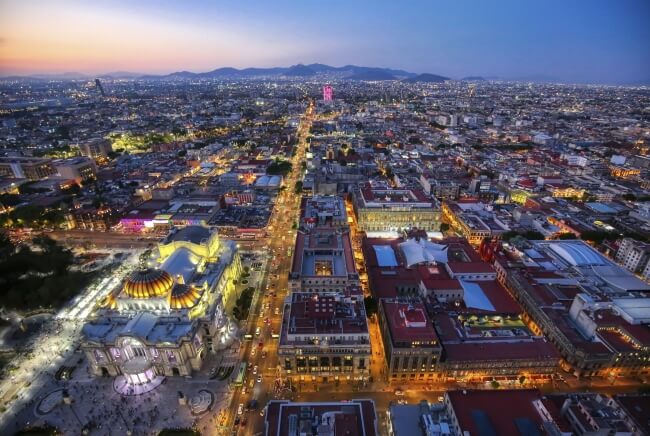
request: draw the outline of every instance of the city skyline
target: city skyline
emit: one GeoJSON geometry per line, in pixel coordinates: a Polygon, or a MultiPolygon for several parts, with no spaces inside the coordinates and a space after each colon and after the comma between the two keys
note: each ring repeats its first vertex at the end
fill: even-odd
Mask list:
{"type": "Polygon", "coordinates": [[[326,8],[313,4],[247,2],[242,5],[225,1],[215,5],[201,0],[184,4],[141,2],[133,6],[119,0],[94,6],[72,1],[50,3],[3,1],[0,5],[0,76],[74,72],[93,74],[127,71],[143,74],[163,74],[184,70],[200,72],[222,67],[272,67],[298,64],[323,63],[337,66],[350,64],[403,69],[417,73],[435,73],[455,79],[474,75],[508,80],[550,81],[572,83],[639,84],[650,81],[650,53],[647,48],[650,32],[643,23],[650,14],[650,5],[642,1],[630,0],[615,4],[602,1],[590,3],[587,10],[580,1],[567,5],[555,1],[523,6],[516,2],[446,4],[417,2],[402,6],[385,2],[348,4],[331,1],[326,8]]]}

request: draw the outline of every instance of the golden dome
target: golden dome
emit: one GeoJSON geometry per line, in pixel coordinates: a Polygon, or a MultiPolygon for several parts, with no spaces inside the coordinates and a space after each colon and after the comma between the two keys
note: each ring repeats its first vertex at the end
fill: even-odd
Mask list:
{"type": "Polygon", "coordinates": [[[174,284],[174,280],[166,271],[157,269],[146,269],[133,272],[129,277],[124,285],[123,292],[130,297],[144,299],[144,298],[161,297],[167,296],[169,292],[174,284]]]}
{"type": "Polygon", "coordinates": [[[194,307],[200,299],[202,294],[202,291],[190,285],[176,285],[173,289],[170,299],[170,309],[186,309],[194,307]]]}

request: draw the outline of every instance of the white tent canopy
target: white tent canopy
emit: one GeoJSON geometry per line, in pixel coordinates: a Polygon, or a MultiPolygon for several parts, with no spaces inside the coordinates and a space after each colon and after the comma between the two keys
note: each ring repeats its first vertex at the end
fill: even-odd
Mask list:
{"type": "Polygon", "coordinates": [[[447,250],[447,246],[439,244],[433,243],[427,240],[422,240],[418,241],[414,239],[410,239],[398,245],[406,261],[407,267],[411,267],[420,263],[431,262],[436,261],[434,262],[448,263],[447,250]]]}

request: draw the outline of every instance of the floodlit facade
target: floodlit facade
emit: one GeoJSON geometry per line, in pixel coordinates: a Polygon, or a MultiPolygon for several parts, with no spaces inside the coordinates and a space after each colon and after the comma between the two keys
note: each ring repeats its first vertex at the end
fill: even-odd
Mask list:
{"type": "Polygon", "coordinates": [[[125,376],[128,382],[134,385],[145,383],[157,376],[189,376],[200,367],[207,353],[218,351],[231,343],[235,330],[224,310],[228,301],[235,297],[233,280],[241,273],[241,262],[235,244],[230,241],[219,240],[217,235],[205,227],[191,226],[171,232],[157,247],[153,260],[141,262],[141,266],[135,271],[103,301],[94,316],[84,327],[82,349],[87,356],[92,374],[99,376],[125,376]]]}
{"type": "Polygon", "coordinates": [[[366,380],[370,374],[371,347],[366,315],[362,296],[359,292],[337,293],[314,293],[294,292],[286,299],[278,349],[280,369],[283,375],[292,378],[293,382],[309,381],[336,382],[344,380],[366,380]]]}
{"type": "Polygon", "coordinates": [[[400,188],[393,188],[385,186],[378,187],[367,184],[353,193],[353,205],[359,231],[395,231],[412,229],[416,228],[427,231],[438,231],[440,227],[440,210],[436,201],[428,197],[420,190],[400,188]]]}

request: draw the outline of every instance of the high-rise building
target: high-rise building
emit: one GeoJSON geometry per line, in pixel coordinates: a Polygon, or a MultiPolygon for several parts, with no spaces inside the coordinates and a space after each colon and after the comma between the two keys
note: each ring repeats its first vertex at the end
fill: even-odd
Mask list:
{"type": "Polygon", "coordinates": [[[621,242],[616,257],[616,261],[630,271],[642,275],[645,279],[650,278],[650,244],[643,242],[634,240],[630,238],[624,238],[621,242]]]}
{"type": "Polygon", "coordinates": [[[329,85],[325,85],[323,88],[323,100],[327,102],[329,102],[333,101],[333,88],[329,85]]]}
{"type": "Polygon", "coordinates": [[[50,159],[30,157],[0,157],[0,177],[25,178],[31,180],[39,180],[54,174],[57,173],[50,159]]]}
{"type": "Polygon", "coordinates": [[[86,142],[79,145],[80,152],[84,156],[90,157],[95,159],[106,158],[112,150],[112,146],[109,140],[97,138],[86,142]]]}

